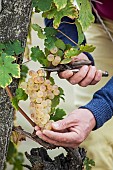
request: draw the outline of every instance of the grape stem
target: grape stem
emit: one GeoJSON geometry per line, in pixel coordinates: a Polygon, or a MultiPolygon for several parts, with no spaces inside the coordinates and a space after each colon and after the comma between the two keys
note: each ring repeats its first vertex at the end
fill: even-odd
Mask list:
{"type": "Polygon", "coordinates": [[[50,144],[44,141],[37,136],[36,135],[35,133],[30,134],[30,133],[25,131],[21,128],[19,126],[17,127],[14,126],[13,129],[13,131],[15,131],[23,135],[24,135],[30,139],[38,143],[47,149],[54,149],[58,146],[56,146],[52,144],[50,144]]]}
{"type": "MultiPolygon", "coordinates": [[[[36,125],[35,122],[32,121],[23,110],[19,107],[18,106],[18,110],[25,118],[32,126],[33,127],[37,126],[36,125]]],[[[8,85],[5,89],[6,89],[7,93],[11,100],[13,97],[13,96],[9,87],[8,85]]]]}

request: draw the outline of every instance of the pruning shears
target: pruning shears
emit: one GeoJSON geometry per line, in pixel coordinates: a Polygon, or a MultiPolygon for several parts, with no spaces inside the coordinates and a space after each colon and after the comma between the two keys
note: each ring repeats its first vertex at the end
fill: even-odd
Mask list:
{"type": "MultiPolygon", "coordinates": [[[[42,67],[42,69],[43,67],[45,71],[52,72],[61,72],[67,70],[71,70],[72,72],[77,73],[82,66],[87,65],[92,65],[92,62],[88,60],[78,60],[80,61],[76,61],[66,64],[60,64],[56,66],[42,67]]],[[[108,77],[109,75],[107,71],[102,71],[102,76],[104,77],[108,77]]]]}

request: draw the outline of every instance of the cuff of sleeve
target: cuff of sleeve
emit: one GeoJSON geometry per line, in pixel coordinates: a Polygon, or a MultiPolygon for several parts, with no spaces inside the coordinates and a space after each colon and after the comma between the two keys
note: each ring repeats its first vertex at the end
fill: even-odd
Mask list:
{"type": "Polygon", "coordinates": [[[100,98],[101,99],[94,99],[90,101],[87,105],[79,107],[82,108],[87,109],[91,111],[94,116],[96,121],[96,125],[93,130],[95,130],[99,128],[107,121],[112,117],[112,111],[110,107],[106,102],[104,99],[100,98]]]}

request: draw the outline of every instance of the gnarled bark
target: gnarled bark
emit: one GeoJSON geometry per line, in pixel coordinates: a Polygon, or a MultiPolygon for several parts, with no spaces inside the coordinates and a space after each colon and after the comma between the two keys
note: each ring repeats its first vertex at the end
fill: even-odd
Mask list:
{"type": "MultiPolygon", "coordinates": [[[[25,46],[27,34],[28,34],[28,27],[30,22],[31,12],[31,0],[0,0],[0,42],[5,42],[17,40],[17,39],[21,41],[23,46],[25,46]]],[[[4,163],[6,159],[7,151],[11,133],[13,124],[13,114],[14,110],[10,102],[10,100],[5,90],[5,89],[0,88],[0,170],[2,170],[4,166],[4,163]]],[[[16,89],[18,85],[18,80],[14,79],[12,84],[10,86],[12,92],[14,95],[16,89]]],[[[21,60],[19,60],[19,64],[20,63],[22,62],[22,57],[21,55],[21,60]]]]}

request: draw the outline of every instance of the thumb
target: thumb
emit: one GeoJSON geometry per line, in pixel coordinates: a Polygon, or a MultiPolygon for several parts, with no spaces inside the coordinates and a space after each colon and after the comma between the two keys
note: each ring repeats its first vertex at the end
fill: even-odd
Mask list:
{"type": "Polygon", "coordinates": [[[70,116],[72,115],[68,116],[62,120],[60,120],[56,122],[52,123],[52,128],[55,130],[60,130],[58,131],[63,130],[64,130],[75,125],[76,121],[74,121],[74,119],[70,116]]]}

